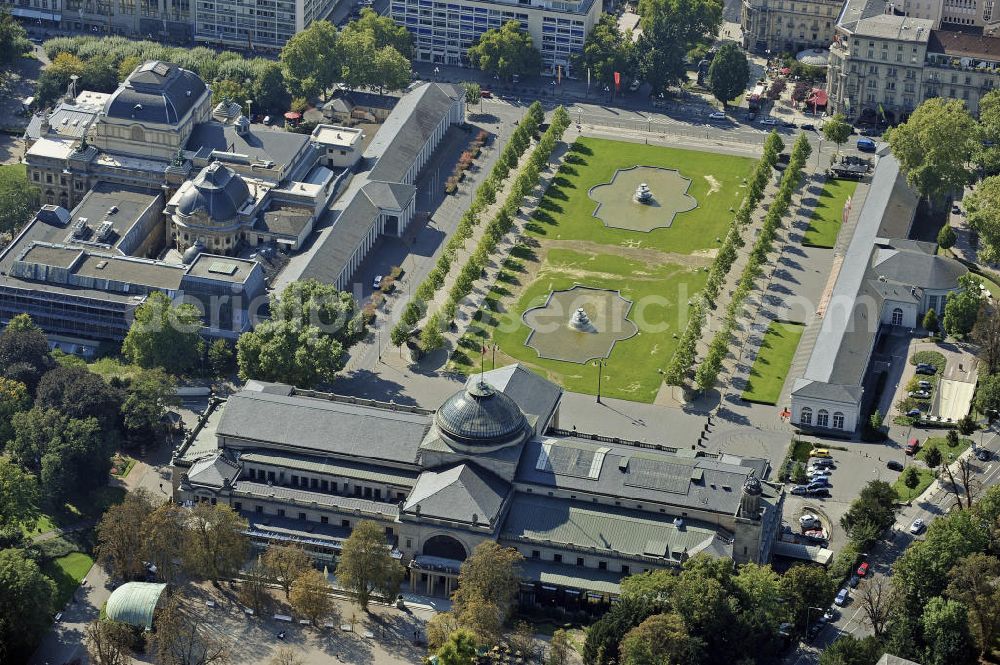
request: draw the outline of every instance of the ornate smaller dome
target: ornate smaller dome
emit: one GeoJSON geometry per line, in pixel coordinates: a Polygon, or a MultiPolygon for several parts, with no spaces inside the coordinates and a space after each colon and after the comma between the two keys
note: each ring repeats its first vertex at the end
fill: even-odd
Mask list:
{"type": "Polygon", "coordinates": [[[192,245],[185,250],[182,256],[182,262],[185,264],[190,264],[206,249],[201,241],[202,240],[196,240],[192,245]]]}
{"type": "Polygon", "coordinates": [[[181,195],[176,208],[176,213],[183,218],[198,216],[211,225],[224,226],[234,222],[238,211],[250,195],[249,188],[241,176],[219,162],[214,162],[202,170],[181,195]]]}
{"type": "Polygon", "coordinates": [[[743,493],[750,495],[760,495],[762,492],[762,486],[760,481],[752,471],[743,484],[743,493]]]}
{"type": "Polygon", "coordinates": [[[511,397],[482,380],[474,380],[463,390],[451,396],[438,410],[435,416],[435,423],[442,434],[457,443],[468,446],[484,447],[501,446],[521,440],[528,428],[528,423],[520,409],[511,397]]]}

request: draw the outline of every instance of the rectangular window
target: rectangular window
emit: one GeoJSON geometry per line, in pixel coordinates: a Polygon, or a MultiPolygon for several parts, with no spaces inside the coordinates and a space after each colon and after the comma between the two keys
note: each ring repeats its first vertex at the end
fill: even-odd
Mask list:
{"type": "Polygon", "coordinates": [[[243,508],[241,502],[234,502],[233,506],[235,511],[239,511],[243,508]]]}
{"type": "Polygon", "coordinates": [[[298,476],[293,474],[292,476],[291,474],[291,484],[296,487],[299,483],[299,478],[298,476]]]}
{"type": "Polygon", "coordinates": [[[607,562],[605,561],[599,561],[598,564],[598,569],[601,570],[607,570],[607,562]]]}
{"type": "Polygon", "coordinates": [[[346,528],[350,528],[350,520],[346,519],[345,519],[343,520],[342,521],[342,527],[346,528]]]}
{"type": "Polygon", "coordinates": [[[576,565],[579,566],[584,566],[584,558],[582,557],[577,557],[576,561],[576,565]]]}
{"type": "Polygon", "coordinates": [[[325,480],[321,480],[321,489],[324,493],[329,491],[329,481],[325,480]]]}
{"type": "Polygon", "coordinates": [[[407,549],[411,549],[412,547],[412,542],[410,538],[407,538],[406,541],[406,547],[407,549]]]}
{"type": "Polygon", "coordinates": [[[531,554],[531,558],[534,559],[540,559],[540,551],[538,550],[532,550],[531,554]]]}
{"type": "Polygon", "coordinates": [[[320,520],[321,524],[329,524],[329,517],[324,515],[320,517],[320,520]]]}
{"type": "Polygon", "coordinates": [[[630,566],[626,565],[622,565],[621,568],[621,573],[624,575],[629,575],[630,573],[630,566]]]}
{"type": "Polygon", "coordinates": [[[306,520],[307,518],[306,513],[302,512],[299,512],[298,515],[298,519],[301,520],[306,520]]]}
{"type": "Polygon", "coordinates": [[[285,511],[283,508],[279,508],[277,511],[278,516],[281,517],[285,517],[285,511]]]}
{"type": "Polygon", "coordinates": [[[263,512],[263,506],[259,505],[256,505],[255,508],[255,513],[260,514],[264,513],[263,512]]]}
{"type": "Polygon", "coordinates": [[[557,553],[558,554],[554,554],[553,559],[553,561],[557,563],[561,563],[562,561],[562,555],[557,553]]]}
{"type": "Polygon", "coordinates": [[[276,477],[275,472],[273,471],[267,471],[267,480],[272,483],[275,481],[276,477]]]}

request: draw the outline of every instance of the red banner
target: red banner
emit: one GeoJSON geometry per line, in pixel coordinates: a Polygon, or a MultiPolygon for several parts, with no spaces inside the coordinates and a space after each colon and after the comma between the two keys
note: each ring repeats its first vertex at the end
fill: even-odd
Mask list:
{"type": "Polygon", "coordinates": [[[616,90],[620,90],[621,80],[621,76],[620,72],[615,71],[614,74],[614,78],[615,86],[616,90]]]}

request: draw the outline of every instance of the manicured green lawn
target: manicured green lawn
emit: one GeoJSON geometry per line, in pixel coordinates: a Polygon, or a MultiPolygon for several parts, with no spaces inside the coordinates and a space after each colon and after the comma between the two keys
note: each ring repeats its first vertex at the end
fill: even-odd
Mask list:
{"type": "Polygon", "coordinates": [[[934,479],[934,473],[929,469],[915,465],[911,468],[916,468],[919,476],[919,484],[911,491],[903,482],[904,474],[900,474],[893,486],[900,501],[907,502],[917,497],[924,492],[934,479]]]}
{"type": "Polygon", "coordinates": [[[22,530],[26,535],[34,536],[89,519],[98,519],[111,505],[122,502],[126,491],[119,487],[104,486],[95,490],[87,496],[67,503],[58,509],[50,509],[42,513],[34,525],[22,525],[22,530]]]}
{"type": "Polygon", "coordinates": [[[61,609],[70,599],[82,580],[94,564],[94,560],[87,554],[80,552],[74,552],[55,559],[44,561],[42,565],[43,572],[54,580],[57,586],[57,597],[56,608],[61,609]]]}
{"type": "Polygon", "coordinates": [[[580,137],[565,161],[529,227],[529,233],[541,239],[584,240],[609,245],[609,251],[616,246],[655,248],[665,252],[684,254],[714,248],[727,231],[736,210],[745,195],[745,180],[752,171],[754,160],[717,154],[580,137]],[[641,232],[610,228],[592,214],[598,204],[587,194],[593,186],[610,182],[616,171],[638,165],[677,169],[681,175],[691,180],[688,194],[697,200],[697,208],[678,214],[670,227],[641,232]]]}
{"type": "Polygon", "coordinates": [[[926,453],[929,448],[936,447],[941,451],[942,455],[943,463],[948,464],[969,448],[972,443],[972,439],[960,437],[959,442],[954,448],[949,446],[945,437],[931,437],[923,442],[915,457],[924,461],[926,453]]]}
{"type": "Polygon", "coordinates": [[[766,332],[759,352],[751,369],[750,380],[742,396],[744,400],[768,404],[776,404],[804,329],[803,324],[772,322],[766,332]]]}
{"type": "MultiPolygon", "coordinates": [[[[688,302],[677,294],[693,294],[703,288],[708,273],[681,268],[675,264],[650,265],[606,255],[590,255],[563,249],[551,250],[539,276],[519,294],[511,311],[477,314],[480,329],[465,336],[453,356],[453,362],[464,371],[476,371],[479,366],[479,350],[484,345],[497,344],[508,359],[498,358],[498,366],[518,360],[572,391],[597,394],[597,366],[539,358],[535,350],[525,345],[530,330],[520,317],[525,310],[543,304],[550,291],[570,288],[579,282],[594,287],[620,290],[622,296],[636,303],[650,302],[657,297],[655,304],[640,308],[634,304],[628,318],[639,324],[638,335],[616,343],[603,371],[601,395],[645,402],[653,401],[660,384],[660,370],[666,367],[673,354],[677,341],[671,333],[679,333],[688,302]],[[581,278],[582,270],[593,271],[581,278]]],[[[508,288],[502,279],[486,298],[492,308],[508,288]]],[[[489,366],[493,356],[487,353],[486,361],[489,366]]]]}
{"type": "Polygon", "coordinates": [[[848,197],[853,196],[857,186],[857,181],[828,179],[824,184],[812,216],[809,227],[802,240],[802,245],[826,248],[831,248],[835,246],[842,220],[843,209],[848,197]]]}
{"type": "MultiPolygon", "coordinates": [[[[598,381],[597,366],[541,358],[525,344],[530,329],[520,319],[525,310],[543,303],[550,292],[579,285],[617,290],[634,304],[628,317],[639,326],[639,334],[616,344],[602,373],[601,394],[642,402],[653,402],[661,383],[661,371],[667,367],[686,322],[687,305],[704,286],[712,256],[744,196],[745,181],[753,168],[754,160],[710,153],[583,138],[575,143],[527,227],[529,241],[514,251],[486,300],[486,310],[477,313],[478,326],[460,340],[451,362],[460,371],[471,372],[479,369],[479,351],[484,344],[498,344],[497,366],[519,361],[571,391],[596,394],[598,381]],[[617,170],[636,166],[671,168],[692,181],[686,193],[698,200],[696,209],[677,214],[671,226],[647,232],[610,228],[592,214],[598,204],[587,194],[593,186],[610,182],[617,170]]],[[[492,353],[485,358],[491,365],[492,353]]]]}

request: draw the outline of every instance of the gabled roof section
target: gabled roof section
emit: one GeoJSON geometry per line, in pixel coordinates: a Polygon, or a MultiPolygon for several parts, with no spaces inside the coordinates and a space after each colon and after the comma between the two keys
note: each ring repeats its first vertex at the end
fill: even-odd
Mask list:
{"type": "Polygon", "coordinates": [[[240,467],[237,463],[229,459],[224,453],[220,453],[202,458],[193,463],[187,474],[189,482],[202,486],[220,488],[231,483],[238,475],[240,467]]]}
{"type": "Polygon", "coordinates": [[[460,464],[449,469],[423,472],[419,477],[404,506],[404,512],[416,514],[419,506],[419,515],[472,524],[493,524],[498,516],[503,503],[510,491],[510,485],[495,475],[472,464],[460,464]]]}
{"type": "Polygon", "coordinates": [[[376,160],[368,179],[390,182],[400,182],[433,132],[447,115],[455,101],[462,99],[463,95],[454,85],[436,83],[426,83],[401,98],[364,153],[364,158],[376,160]]]}

